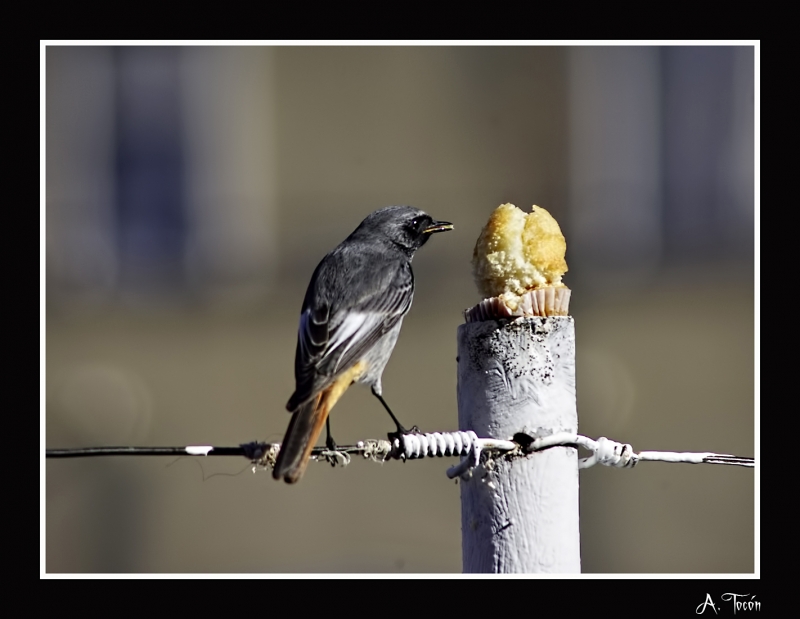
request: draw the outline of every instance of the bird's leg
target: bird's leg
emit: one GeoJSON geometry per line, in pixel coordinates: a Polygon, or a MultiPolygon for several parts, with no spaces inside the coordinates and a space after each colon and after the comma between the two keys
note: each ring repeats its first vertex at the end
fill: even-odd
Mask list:
{"type": "Polygon", "coordinates": [[[405,429],[395,416],[386,402],[380,394],[376,392],[374,388],[373,388],[372,392],[379,400],[389,414],[395,424],[397,428],[397,434],[406,434],[410,433],[419,432],[419,429],[416,425],[412,427],[410,431],[405,429]]]}
{"type": "Polygon", "coordinates": [[[329,462],[331,466],[347,466],[350,462],[350,456],[347,452],[339,451],[339,447],[333,439],[331,435],[331,419],[329,416],[325,421],[325,428],[327,432],[327,436],[325,438],[325,446],[328,450],[321,455],[329,462]]]}
{"type": "Polygon", "coordinates": [[[330,428],[330,416],[326,420],[326,428],[327,434],[325,443],[328,450],[321,455],[333,466],[346,466],[350,461],[350,455],[344,451],[339,451],[338,446],[331,435],[330,428]]]}
{"type": "Polygon", "coordinates": [[[337,451],[338,447],[331,434],[330,425],[330,416],[326,420],[326,439],[325,443],[328,450],[331,451],[337,451]]]}

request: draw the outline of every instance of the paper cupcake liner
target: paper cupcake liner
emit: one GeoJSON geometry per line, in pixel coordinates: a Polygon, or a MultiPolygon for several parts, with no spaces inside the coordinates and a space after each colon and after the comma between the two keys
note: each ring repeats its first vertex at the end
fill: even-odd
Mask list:
{"type": "Polygon", "coordinates": [[[521,296],[516,309],[512,310],[506,305],[500,297],[487,298],[473,307],[464,311],[465,322],[476,322],[506,318],[541,316],[567,316],[568,312],[571,289],[564,287],[548,287],[528,291],[521,296]]]}

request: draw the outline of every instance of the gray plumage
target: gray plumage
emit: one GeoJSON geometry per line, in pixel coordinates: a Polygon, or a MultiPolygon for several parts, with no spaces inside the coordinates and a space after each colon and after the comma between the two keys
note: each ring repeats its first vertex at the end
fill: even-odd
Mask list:
{"type": "Polygon", "coordinates": [[[299,478],[305,465],[301,457],[309,440],[316,440],[318,434],[311,436],[313,406],[317,396],[357,363],[364,362],[366,369],[355,381],[371,387],[377,396],[382,394],[381,376],[394,348],[404,317],[413,302],[414,278],[410,263],[415,253],[433,233],[453,228],[448,222],[438,222],[422,211],[408,206],[390,206],[368,215],[351,235],[324,257],[313,274],[305,296],[301,312],[295,363],[296,389],[286,406],[294,415],[286,434],[274,472],[276,478],[287,476],[287,470],[301,468],[295,481],[299,478]]]}

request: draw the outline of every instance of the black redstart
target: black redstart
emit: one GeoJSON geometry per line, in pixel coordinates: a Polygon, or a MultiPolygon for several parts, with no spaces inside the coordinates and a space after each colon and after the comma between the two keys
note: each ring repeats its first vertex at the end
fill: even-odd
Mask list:
{"type": "MultiPolygon", "coordinates": [[[[286,407],[293,414],[282,444],[272,476],[293,484],[302,477],[312,450],[333,406],[353,382],[366,383],[390,414],[400,433],[405,431],[382,398],[381,376],[394,348],[403,319],[411,305],[414,292],[414,278],[410,263],[415,253],[433,233],[453,229],[452,223],[435,220],[423,211],[407,206],[389,206],[368,215],[349,237],[323,258],[313,274],[305,296],[301,312],[295,362],[296,388],[286,407]]],[[[329,448],[334,445],[328,430],[329,448]]]]}

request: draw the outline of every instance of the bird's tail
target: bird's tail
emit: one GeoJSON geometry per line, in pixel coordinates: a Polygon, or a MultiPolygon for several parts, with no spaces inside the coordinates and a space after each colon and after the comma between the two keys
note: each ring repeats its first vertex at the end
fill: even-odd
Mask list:
{"type": "Polygon", "coordinates": [[[302,476],[308,463],[312,451],[330,411],[330,406],[326,406],[325,398],[323,393],[300,406],[293,414],[279,452],[273,474],[274,479],[283,479],[288,483],[296,483],[302,476]]]}
{"type": "Polygon", "coordinates": [[[343,373],[325,389],[315,397],[298,407],[294,412],[281,446],[273,473],[275,479],[283,479],[288,483],[295,483],[300,480],[308,463],[311,453],[331,410],[346,389],[363,374],[366,366],[362,360],[343,373]]]}

